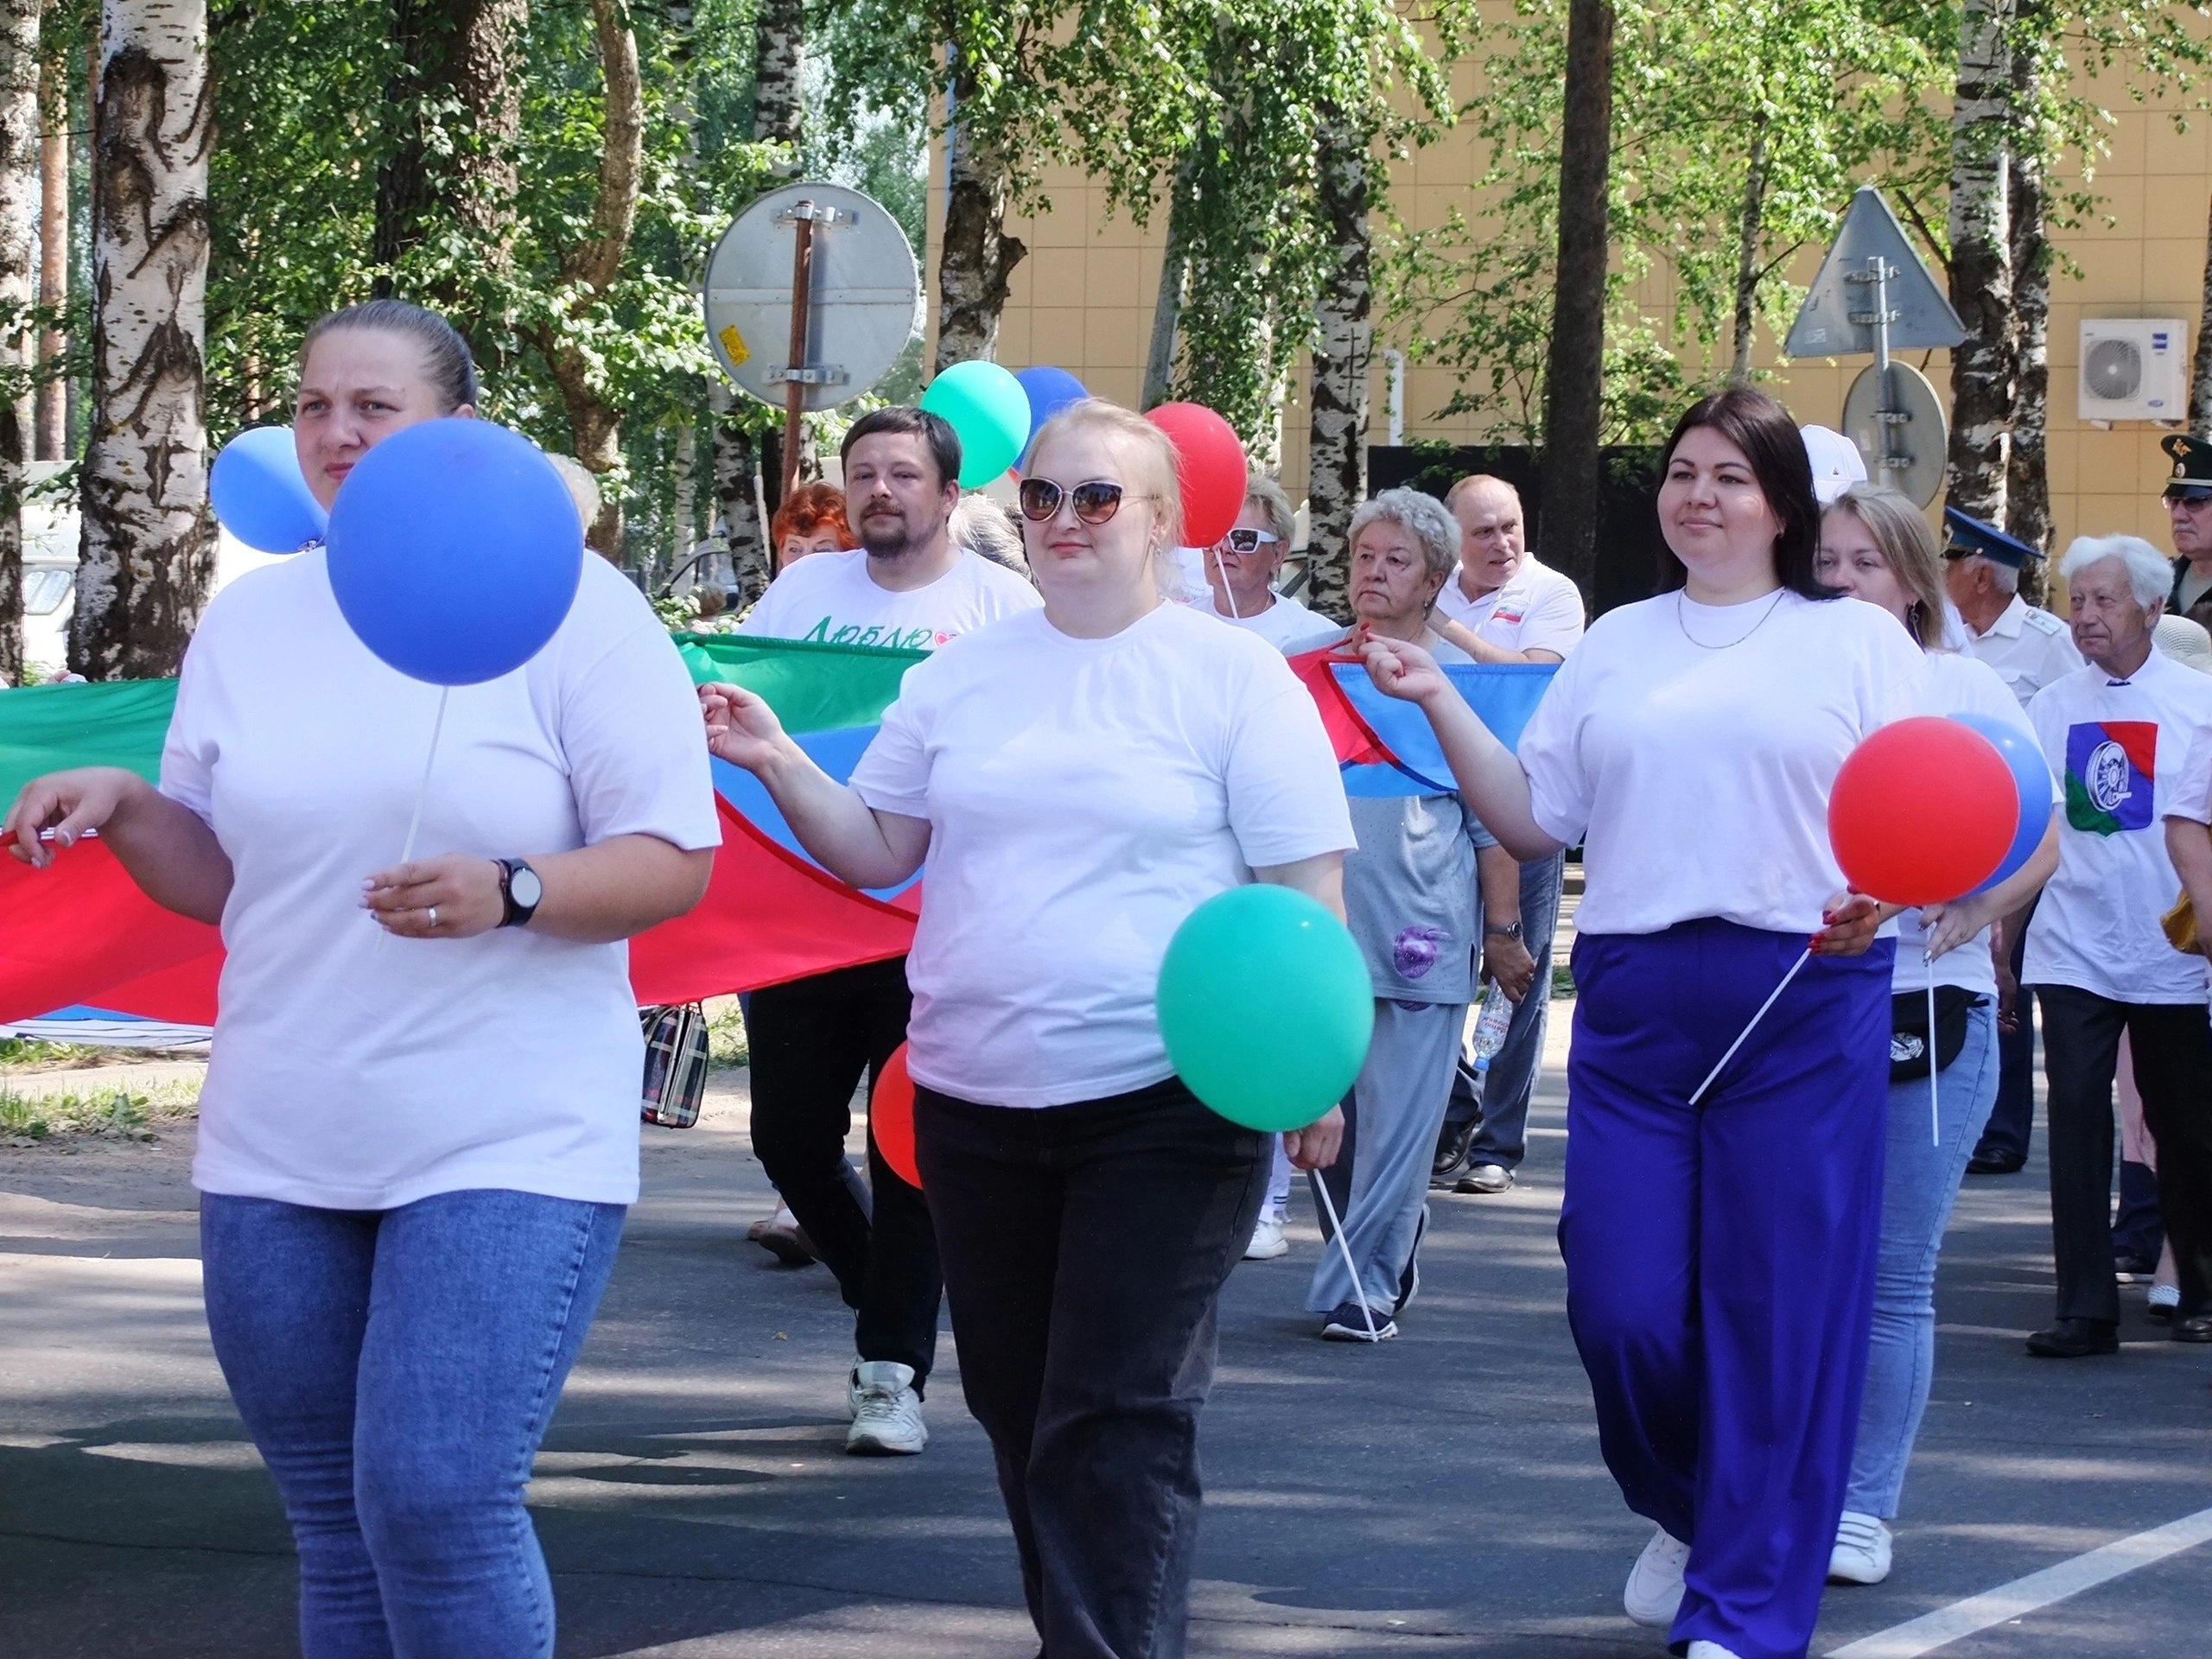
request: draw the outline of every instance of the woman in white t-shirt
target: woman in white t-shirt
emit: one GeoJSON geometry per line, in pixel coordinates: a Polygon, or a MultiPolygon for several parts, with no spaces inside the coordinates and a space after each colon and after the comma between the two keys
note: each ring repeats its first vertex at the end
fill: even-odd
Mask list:
{"type": "MultiPolygon", "coordinates": [[[[1993,924],[2018,916],[2057,864],[2056,821],[2026,864],[1998,887],[1954,903],[1902,913],[1892,982],[1894,1027],[1880,1240],[1868,1366],[1850,1479],[1828,1572],[1833,1580],[1879,1583],[1891,1569],[1892,1539],[1886,1522],[1897,1515],[1905,1470],[1929,1395],[1935,1338],[1934,1282],[1938,1251],[1967,1163],[1995,1100],[1998,1076],[1993,924]],[[1927,992],[1931,978],[1936,988],[1935,1128],[1931,1134],[1927,992]]],[[[1890,613],[1928,657],[1926,714],[1974,714],[2004,722],[2037,749],[2034,730],[1996,671],[1947,644],[1946,607],[1937,544],[1923,515],[1903,493],[1877,485],[1850,486],[1825,513],[1816,570],[1824,582],[1890,613]]]]}
{"type": "MultiPolygon", "coordinates": [[[[130,773],[96,768],[35,779],[8,816],[16,855],[39,865],[92,829],[152,899],[221,929],[227,952],[194,1160],[209,1332],[236,1404],[286,1503],[300,1554],[302,1644],[307,1654],[432,1653],[539,1659],[553,1650],[553,1604],[523,1495],[537,1445],[595,1310],[638,1181],[638,1090],[644,1052],[623,940],[698,902],[719,832],[688,674],[647,603],[609,563],[587,553],[574,607],[546,648],[518,671],[450,692],[413,863],[392,864],[405,838],[442,695],[372,657],[339,613],[320,546],[228,586],[208,607],[187,654],[157,790],[130,773]]],[[[324,318],[302,348],[295,434],[308,485],[324,506],[368,448],[416,421],[474,413],[476,379],[466,346],[442,318],[383,300],[324,318]]]]}
{"type": "Polygon", "coordinates": [[[1327,635],[1334,626],[1329,619],[1274,591],[1274,583],[1295,532],[1295,517],[1287,495],[1278,482],[1260,473],[1249,474],[1244,505],[1232,529],[1204,555],[1207,594],[1197,601],[1198,607],[1259,635],[1287,655],[1327,635]]]}
{"type": "MultiPolygon", "coordinates": [[[[1160,963],[1175,928],[1207,897],[1255,879],[1295,887],[1342,913],[1342,856],[1354,844],[1336,763],[1310,696],[1267,644],[1161,597],[1181,517],[1174,454],[1162,433],[1128,410],[1090,400],[1054,416],[1038,435],[1020,489],[1027,552],[1045,605],[954,639],[912,669],[847,789],[813,767],[759,699],[730,686],[703,691],[715,753],[760,775],[811,854],[855,886],[893,885],[929,863],[909,976],[915,997],[908,1040],[923,1185],[938,1232],[967,1402],[992,1439],[1033,1617],[1047,1653],[1145,1659],[1181,1655],[1199,1490],[1195,1425],[1212,1377],[1217,1296],[1249,1236],[1268,1182],[1268,1139],[1212,1115],[1173,1076],[1154,1008],[1160,963]]],[[[1287,1141],[1293,1162],[1310,1169],[1332,1160],[1343,1126],[1334,1113],[1287,1141]]]]}
{"type": "Polygon", "coordinates": [[[1560,671],[1513,754],[1490,734],[1424,653],[1385,639],[1365,647],[1378,686],[1421,704],[1438,731],[1470,807],[1516,856],[1528,861],[1581,841],[1586,891],[1578,915],[1566,1198],[1560,1230],[1571,1325],[1593,1389],[1603,1453],[1630,1506],[1659,1527],[1628,1580],[1624,1607],[1700,1659],[1804,1655],[1815,1627],[1857,1428],[1875,1265],[1893,953],[1872,899],[1847,893],[1826,834],[1827,802],[1837,769],[1860,740],[1919,705],[1922,655],[1890,617],[1822,587],[1814,571],[1819,518],[1805,451],[1786,410],[1764,394],[1738,388],[1703,399],[1683,416],[1667,447],[1658,503],[1665,592],[1603,615],[1560,671]],[[1700,1097],[1707,1077],[1808,948],[1812,957],[1700,1097]]]}

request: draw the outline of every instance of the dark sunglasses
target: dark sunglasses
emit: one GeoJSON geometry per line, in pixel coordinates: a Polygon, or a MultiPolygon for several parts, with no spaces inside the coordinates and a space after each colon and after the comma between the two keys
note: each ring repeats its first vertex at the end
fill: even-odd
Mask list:
{"type": "Polygon", "coordinates": [[[1277,543],[1281,538],[1271,532],[1251,528],[1240,527],[1232,529],[1224,537],[1221,545],[1241,555],[1251,555],[1262,546],[1277,543]]]}
{"type": "Polygon", "coordinates": [[[2170,505],[2179,503],[2195,509],[2212,501],[2212,489],[2199,488],[2170,489],[2164,493],[2164,499],[2170,505]]]}
{"type": "Polygon", "coordinates": [[[1021,515],[1033,522],[1045,523],[1055,518],[1064,500],[1069,502],[1078,522],[1090,526],[1102,525],[1115,518],[1125,499],[1146,499],[1149,497],[1126,498],[1122,484],[1107,480],[1089,480],[1067,488],[1048,479],[1031,477],[1021,480],[1017,495],[1021,515]]]}

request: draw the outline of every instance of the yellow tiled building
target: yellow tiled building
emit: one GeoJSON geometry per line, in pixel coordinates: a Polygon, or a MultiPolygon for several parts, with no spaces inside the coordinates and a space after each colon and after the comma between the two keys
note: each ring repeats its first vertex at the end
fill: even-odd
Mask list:
{"type": "MultiPolygon", "coordinates": [[[[2077,534],[2134,531],[2166,548],[2166,520],[2158,496],[2169,464],[2156,446],[2168,427],[2139,421],[2097,429],[2077,415],[2080,324],[2086,318],[2132,317],[2181,319],[2190,347],[2205,302],[2208,203],[2212,203],[2212,116],[2177,132],[2174,118],[2192,101],[2147,81],[2135,89],[2120,70],[2095,87],[2099,103],[2117,113],[2094,177],[2103,207],[2091,223],[2054,238],[2076,270],[2054,272],[2050,322],[2049,475],[2058,547],[2077,534]]],[[[1135,404],[1141,391],[1166,227],[1164,203],[1144,228],[1106,209],[1104,188],[1065,168],[1046,177],[1051,211],[1009,223],[1030,253],[1014,270],[997,354],[1010,367],[1046,363],[1068,369],[1097,394],[1135,404]]],[[[1391,205],[1416,229],[1440,224],[1456,206],[1479,221],[1473,185],[1486,160],[1472,132],[1456,129],[1391,169],[1391,205]]],[[[1799,420],[1839,426],[1846,390],[1869,359],[1782,360],[1778,342],[1761,326],[1757,360],[1799,420]]],[[[1435,418],[1457,388],[1451,372],[1414,365],[1403,389],[1406,438],[1478,442],[1492,436],[1477,415],[1435,418]]],[[[1283,475],[1295,499],[1303,494],[1306,422],[1301,372],[1294,376],[1285,423],[1283,475]]],[[[1370,442],[1386,442],[1387,348],[1408,346],[1404,328],[1377,327],[1371,390],[1370,442]]],[[[1638,306],[1662,333],[1672,313],[1671,273],[1657,267],[1635,289],[1638,306]]],[[[1948,353],[1903,353],[1948,401],[1948,353]]],[[[943,208],[941,152],[933,164],[930,248],[937,248],[943,208]]],[[[1822,250],[1805,249],[1788,274],[1800,285],[1811,281],[1822,250]]],[[[1479,64],[1462,63],[1454,73],[1463,100],[1479,84],[1479,64]]]]}

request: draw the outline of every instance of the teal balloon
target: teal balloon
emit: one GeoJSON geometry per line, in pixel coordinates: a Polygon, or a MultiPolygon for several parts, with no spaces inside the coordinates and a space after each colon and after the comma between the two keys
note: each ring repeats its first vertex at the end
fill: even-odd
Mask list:
{"type": "Polygon", "coordinates": [[[1248,1128],[1274,1133],[1304,1128],[1338,1103],[1352,1084],[1367,1054],[1374,1020],[1374,988],[1363,956],[1344,925],[1317,900],[1279,885],[1254,884],[1223,892],[1198,906],[1175,932],[1163,960],[1157,996],[1157,1016],[1169,1058],[1192,1093],[1218,1115],[1248,1128]]]}
{"type": "Polygon", "coordinates": [[[1030,433],[1031,410],[1027,394],[1013,373],[995,362],[972,361],[953,365],[938,375],[923,394],[919,406],[946,419],[960,439],[963,454],[959,482],[963,488],[979,488],[1006,472],[1020,458],[1030,433]]]}

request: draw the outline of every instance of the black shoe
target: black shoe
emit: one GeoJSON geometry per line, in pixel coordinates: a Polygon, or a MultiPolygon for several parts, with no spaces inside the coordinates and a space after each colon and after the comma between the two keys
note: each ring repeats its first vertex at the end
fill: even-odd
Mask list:
{"type": "Polygon", "coordinates": [[[2053,1325],[2027,1337],[2026,1351],[2036,1357],[2070,1358],[2118,1352],[2117,1326],[2113,1322],[2077,1318],[2059,1319],[2053,1325]]]}
{"type": "Polygon", "coordinates": [[[2025,1158],[2022,1155],[2003,1152],[1984,1152],[1978,1149],[1967,1165],[1967,1173],[1977,1175],[2006,1175],[2018,1173],[2024,1166],[2025,1158]]]}
{"type": "Polygon", "coordinates": [[[2212,1313],[2202,1312],[2186,1315],[2178,1315],[2172,1319],[2169,1332],[2172,1340],[2196,1344],[2212,1343],[2212,1313]]]}
{"type": "Polygon", "coordinates": [[[1471,1119],[1463,1124],[1446,1124],[1440,1136],[1433,1160],[1431,1185],[1448,1186],[1463,1170],[1468,1154],[1468,1150],[1480,1120],[1471,1119]]]}
{"type": "Polygon", "coordinates": [[[2114,1258],[2114,1270],[2117,1281],[2130,1283],[2148,1280],[2155,1274],[2157,1262],[2133,1254],[2117,1252],[2114,1258]]]}

